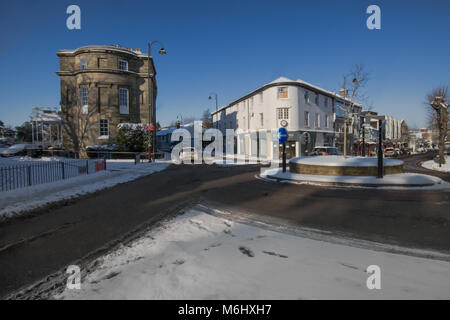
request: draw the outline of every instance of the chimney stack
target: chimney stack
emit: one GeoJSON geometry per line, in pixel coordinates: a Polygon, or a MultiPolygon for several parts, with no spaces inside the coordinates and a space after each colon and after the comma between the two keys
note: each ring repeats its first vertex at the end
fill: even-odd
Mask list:
{"type": "Polygon", "coordinates": [[[339,95],[343,98],[347,98],[348,92],[348,90],[346,89],[340,89],[339,91],[339,95]]]}

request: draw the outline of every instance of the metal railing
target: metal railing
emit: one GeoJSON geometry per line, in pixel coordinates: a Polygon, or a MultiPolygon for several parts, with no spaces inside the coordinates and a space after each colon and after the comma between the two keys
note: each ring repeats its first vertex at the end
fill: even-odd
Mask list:
{"type": "Polygon", "coordinates": [[[92,160],[84,159],[72,160],[66,159],[68,160],[18,164],[19,165],[14,164],[0,167],[0,192],[8,191],[21,188],[48,183],[97,172],[98,171],[106,169],[106,160],[92,160]]]}

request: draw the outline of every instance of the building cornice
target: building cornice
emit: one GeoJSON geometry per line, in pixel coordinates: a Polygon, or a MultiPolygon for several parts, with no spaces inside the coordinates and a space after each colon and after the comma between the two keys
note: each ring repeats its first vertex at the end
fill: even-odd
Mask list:
{"type": "Polygon", "coordinates": [[[85,46],[78,48],[74,50],[60,50],[57,52],[57,56],[69,56],[71,57],[86,53],[121,53],[129,55],[138,58],[148,58],[148,55],[143,54],[139,51],[134,51],[126,48],[113,46],[98,46],[92,45],[94,46],[85,46]]]}
{"type": "Polygon", "coordinates": [[[153,59],[153,57],[143,53],[140,51],[136,51],[129,49],[117,46],[97,45],[92,45],[90,46],[85,46],[78,48],[74,50],[60,50],[55,54],[59,57],[74,57],[79,55],[88,53],[99,54],[103,53],[118,54],[118,53],[125,54],[140,60],[149,60],[155,77],[156,71],[153,59]]]}
{"type": "MultiPolygon", "coordinates": [[[[319,92],[323,95],[349,103],[352,103],[350,99],[345,99],[337,94],[317,87],[304,82],[292,81],[286,81],[282,82],[269,83],[263,86],[236,100],[225,106],[210,114],[214,115],[235,105],[236,104],[241,102],[263,91],[273,87],[286,86],[294,86],[303,88],[315,92],[319,92]]],[[[361,107],[361,104],[353,103],[356,107],[357,106],[361,107]]]]}
{"type": "Polygon", "coordinates": [[[139,73],[131,71],[127,71],[115,69],[95,68],[91,68],[89,69],[85,69],[73,71],[57,71],[56,74],[60,76],[72,76],[80,74],[91,73],[107,73],[128,75],[132,75],[136,77],[143,78],[149,78],[149,75],[146,73],[139,73]]]}

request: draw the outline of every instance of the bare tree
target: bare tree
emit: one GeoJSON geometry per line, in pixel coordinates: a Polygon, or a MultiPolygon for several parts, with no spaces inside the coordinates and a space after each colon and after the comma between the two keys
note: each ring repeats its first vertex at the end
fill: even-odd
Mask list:
{"type": "Polygon", "coordinates": [[[360,64],[355,64],[348,74],[343,77],[343,82],[342,87],[344,94],[344,98],[348,98],[351,100],[351,104],[344,103],[343,111],[345,115],[344,124],[344,145],[343,149],[344,157],[345,159],[347,156],[347,129],[348,123],[352,118],[354,106],[355,101],[362,103],[368,99],[364,92],[362,91],[366,86],[370,78],[370,73],[365,70],[364,65],[360,64]],[[352,86],[350,93],[348,97],[347,81],[347,80],[351,78],[352,86]]]}
{"type": "Polygon", "coordinates": [[[438,130],[439,134],[439,165],[446,164],[445,155],[445,143],[448,132],[448,123],[449,119],[448,108],[449,104],[448,87],[444,86],[439,87],[435,88],[426,96],[426,101],[428,117],[429,124],[432,129],[434,128],[438,130]]]}
{"type": "Polygon", "coordinates": [[[344,77],[343,88],[346,89],[346,80],[351,78],[352,84],[352,88],[350,92],[351,93],[350,98],[352,102],[356,101],[360,103],[366,102],[368,98],[363,90],[366,86],[370,78],[370,73],[366,71],[363,64],[355,64],[348,74],[344,77]]]}
{"type": "Polygon", "coordinates": [[[67,99],[66,110],[62,110],[63,129],[69,140],[65,142],[69,148],[73,148],[74,151],[84,151],[86,147],[85,143],[89,134],[92,134],[94,127],[95,129],[96,124],[93,119],[94,119],[95,109],[90,107],[86,115],[84,114],[81,107],[78,107],[76,89],[68,89],[66,95],[65,99],[67,99]]]}

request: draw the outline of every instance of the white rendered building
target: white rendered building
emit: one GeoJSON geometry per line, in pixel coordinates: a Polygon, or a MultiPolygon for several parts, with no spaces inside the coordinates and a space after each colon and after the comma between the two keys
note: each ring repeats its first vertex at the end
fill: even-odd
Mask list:
{"type": "MultiPolygon", "coordinates": [[[[334,93],[300,80],[295,81],[282,77],[274,81],[259,88],[212,113],[214,127],[222,131],[224,137],[227,129],[233,129],[237,133],[235,150],[238,154],[253,157],[277,158],[280,151],[279,146],[276,142],[275,132],[281,127],[285,127],[289,133],[289,137],[287,145],[287,158],[298,156],[312,150],[316,146],[334,146],[334,130],[335,108],[336,103],[349,105],[352,101],[343,98],[334,93]]],[[[228,154],[233,152],[227,149],[228,154]]]]}
{"type": "Polygon", "coordinates": [[[399,141],[401,138],[401,123],[402,121],[395,118],[391,116],[383,115],[379,115],[372,117],[375,119],[381,119],[385,121],[385,139],[388,140],[395,141],[399,141]]]}

